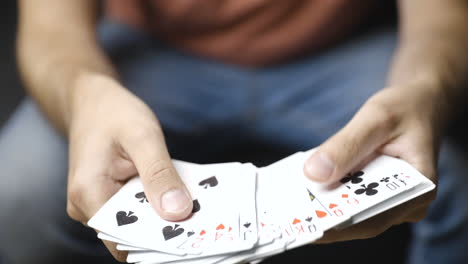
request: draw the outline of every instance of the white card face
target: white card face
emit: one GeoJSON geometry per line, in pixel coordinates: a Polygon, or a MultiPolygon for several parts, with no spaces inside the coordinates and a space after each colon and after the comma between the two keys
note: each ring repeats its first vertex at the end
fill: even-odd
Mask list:
{"type": "Polygon", "coordinates": [[[117,195],[112,198],[89,223],[90,226],[124,241],[128,244],[160,251],[166,251],[174,254],[179,252],[175,249],[175,245],[164,243],[167,240],[172,239],[166,234],[181,235],[189,225],[185,223],[174,224],[166,222],[158,217],[146,200],[142,203],[139,201],[135,202],[131,200],[132,196],[142,193],[143,187],[137,177],[126,184],[117,195]],[[143,236],[143,229],[151,223],[154,223],[159,227],[164,229],[165,233],[160,231],[156,233],[155,230],[146,230],[147,234],[151,234],[151,239],[147,236],[143,236]]]}
{"type": "Polygon", "coordinates": [[[386,200],[372,207],[353,216],[352,221],[348,224],[356,224],[380,213],[388,210],[403,203],[408,201],[414,198],[422,195],[434,189],[436,185],[426,177],[422,178],[422,182],[413,188],[401,193],[386,200]]]}
{"type": "MultiPolygon", "coordinates": [[[[203,239],[198,239],[199,234],[194,235],[193,240],[184,244],[184,246],[197,248],[198,244],[205,243],[206,247],[204,251],[199,255],[192,255],[178,256],[148,252],[131,252],[126,260],[129,262],[137,262],[142,261],[161,262],[189,260],[208,257],[221,254],[229,253],[251,249],[258,240],[257,230],[256,225],[257,225],[255,204],[256,174],[256,169],[250,164],[244,164],[239,172],[240,174],[232,180],[237,180],[242,188],[240,190],[243,195],[238,194],[231,199],[236,202],[227,206],[235,206],[234,210],[240,212],[235,222],[236,226],[231,226],[221,223],[217,224],[213,230],[206,229],[206,234],[204,234],[203,239]]],[[[223,168],[216,165],[206,165],[211,168],[223,168]]]]}
{"type": "MultiPolygon", "coordinates": [[[[382,202],[390,198],[408,190],[418,185],[427,178],[421,174],[410,165],[404,161],[399,159],[387,156],[380,156],[371,162],[361,170],[350,173],[338,182],[328,186],[309,180],[304,176],[303,182],[308,191],[324,208],[328,214],[340,218],[349,218],[382,202]]],[[[300,157],[296,160],[298,173],[302,173],[302,167],[308,155],[300,157]]],[[[321,226],[326,230],[332,226],[326,224],[321,226]]]]}
{"type": "Polygon", "coordinates": [[[247,202],[237,204],[238,206],[237,211],[241,212],[240,213],[239,220],[239,235],[240,239],[248,244],[253,245],[257,243],[259,238],[258,237],[257,212],[256,192],[257,188],[257,177],[256,173],[257,168],[251,164],[243,164],[243,172],[245,180],[244,187],[243,195],[239,195],[247,202]]]}
{"type": "Polygon", "coordinates": [[[259,246],[271,243],[275,239],[281,238],[281,231],[276,218],[275,220],[272,214],[274,203],[271,199],[275,199],[268,194],[270,193],[269,186],[269,180],[268,175],[261,172],[261,170],[258,170],[257,177],[257,192],[256,196],[257,204],[258,230],[259,234],[259,246]]]}
{"type": "Polygon", "coordinates": [[[312,240],[317,236],[312,233],[318,230],[325,231],[344,222],[348,221],[351,217],[340,214],[333,214],[331,210],[326,208],[320,197],[314,193],[311,189],[307,187],[306,182],[311,182],[305,178],[303,170],[304,164],[310,153],[298,152],[269,166],[270,170],[274,171],[273,173],[281,174],[283,179],[278,185],[282,186],[283,190],[281,191],[289,202],[287,206],[289,210],[287,222],[292,228],[296,235],[310,234],[312,240]]]}
{"type": "MultiPolygon", "coordinates": [[[[207,243],[206,249],[202,255],[207,256],[245,250],[252,248],[258,239],[256,212],[255,192],[256,188],[256,168],[250,164],[239,165],[240,169],[235,172],[238,173],[231,178],[231,183],[229,188],[234,189],[228,194],[224,193],[230,203],[219,204],[220,206],[225,207],[238,213],[228,225],[220,222],[212,230],[208,230],[212,235],[207,243]]],[[[225,164],[203,165],[223,171],[227,169],[225,164]]],[[[216,219],[222,211],[218,210],[213,212],[212,218],[216,219]]]]}
{"type": "Polygon", "coordinates": [[[219,166],[203,166],[174,162],[176,169],[195,199],[200,209],[189,219],[175,223],[166,221],[160,218],[148,203],[139,178],[132,179],[113,197],[99,211],[89,222],[89,226],[139,247],[148,248],[159,251],[182,255],[187,253],[194,254],[201,253],[209,235],[213,236],[217,227],[226,226],[234,233],[239,231],[234,229],[238,226],[239,212],[236,212],[236,201],[232,199],[238,192],[236,178],[242,166],[238,163],[232,163],[225,165],[221,171],[219,166]],[[196,247],[179,248],[187,244],[187,240],[192,240],[196,247]]]}
{"type": "Polygon", "coordinates": [[[276,198],[275,203],[277,207],[276,214],[277,219],[280,219],[282,223],[282,238],[288,245],[293,243],[295,246],[313,242],[322,236],[322,231],[317,225],[317,218],[314,214],[312,204],[309,197],[302,183],[302,174],[293,174],[295,170],[291,167],[296,165],[295,161],[304,153],[297,153],[262,169],[259,175],[264,174],[268,175],[269,183],[274,186],[273,194],[276,198]]]}
{"type": "Polygon", "coordinates": [[[269,189],[273,188],[273,186],[270,182],[269,175],[260,173],[261,170],[257,170],[257,188],[256,192],[257,216],[257,221],[259,241],[255,248],[244,252],[240,252],[228,257],[225,259],[217,263],[227,264],[232,263],[244,263],[247,259],[255,257],[256,255],[275,254],[283,252],[285,248],[285,241],[281,240],[281,229],[278,220],[273,218],[272,211],[275,205],[274,198],[269,195],[274,191],[269,189]]]}

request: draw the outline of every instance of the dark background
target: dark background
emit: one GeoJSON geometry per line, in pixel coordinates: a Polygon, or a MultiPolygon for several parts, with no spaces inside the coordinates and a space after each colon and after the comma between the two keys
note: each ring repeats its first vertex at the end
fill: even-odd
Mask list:
{"type": "Polygon", "coordinates": [[[16,1],[8,0],[2,2],[2,6],[0,9],[0,126],[2,125],[14,108],[19,102],[24,93],[20,84],[15,64],[15,47],[16,15],[16,1]]]}
{"type": "MultiPolygon", "coordinates": [[[[343,243],[337,243],[333,247],[325,245],[317,245],[300,248],[275,257],[270,259],[269,263],[283,263],[287,262],[302,263],[339,263],[346,262],[359,263],[363,264],[368,263],[403,263],[407,245],[410,238],[409,225],[403,225],[391,229],[379,237],[372,239],[343,243]],[[391,247],[391,253],[389,254],[388,248],[391,247]]],[[[0,128],[14,109],[24,95],[23,89],[20,83],[15,61],[15,53],[16,9],[16,2],[11,0],[2,1],[2,8],[0,8],[0,119],[0,128]]],[[[457,124],[457,138],[467,146],[464,136],[467,130],[465,125],[466,121],[462,120],[457,124]]]]}

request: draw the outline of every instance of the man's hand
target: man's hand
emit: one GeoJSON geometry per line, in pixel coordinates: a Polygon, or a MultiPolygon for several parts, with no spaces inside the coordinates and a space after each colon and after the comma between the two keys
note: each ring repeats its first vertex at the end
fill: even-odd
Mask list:
{"type": "MultiPolygon", "coordinates": [[[[111,78],[101,75],[87,75],[79,78],[73,87],[69,135],[70,145],[70,165],[68,183],[68,196],[67,211],[72,218],[83,223],[87,222],[97,211],[128,179],[137,174],[141,176],[145,192],[152,207],[164,218],[170,220],[180,220],[186,218],[192,211],[192,201],[189,193],[174,168],[166,148],[162,130],[151,110],[140,100],[111,78]]],[[[114,257],[121,261],[125,261],[125,253],[120,253],[115,250],[115,244],[106,244],[114,257]]]]}
{"type": "MultiPolygon", "coordinates": [[[[468,63],[467,56],[459,56],[468,44],[468,34],[466,30],[466,23],[468,19],[468,2],[463,0],[446,1],[428,0],[399,0],[399,42],[389,74],[389,86],[373,96],[344,128],[318,148],[305,165],[305,173],[313,180],[324,182],[336,181],[346,173],[364,163],[377,154],[385,154],[404,159],[433,181],[437,182],[436,171],[437,156],[442,133],[450,119],[459,112],[466,94],[468,63]]],[[[364,238],[376,236],[392,226],[404,222],[413,222],[423,219],[429,203],[436,197],[434,191],[347,229],[327,232],[321,242],[328,242],[364,238]]]]}
{"type": "MultiPolygon", "coordinates": [[[[70,143],[67,211],[72,218],[83,223],[87,222],[106,201],[132,176],[140,175],[149,201],[156,211],[164,218],[170,220],[179,220],[187,217],[192,209],[192,201],[188,192],[174,169],[165,145],[162,131],[154,114],[144,103],[115,81],[117,72],[100,46],[96,38],[96,27],[99,2],[92,0],[69,1],[55,0],[33,1],[24,0],[19,2],[18,58],[21,74],[30,95],[34,98],[53,125],[67,135],[70,143]]],[[[113,244],[104,242],[116,259],[124,262],[126,253],[118,252],[113,244]]]]}
{"type": "MultiPolygon", "coordinates": [[[[410,163],[433,182],[437,182],[436,171],[436,164],[439,145],[443,114],[442,108],[439,104],[443,99],[436,84],[419,81],[408,85],[389,87],[380,91],[368,100],[349,123],[340,131],[320,146],[311,156],[306,163],[304,169],[305,173],[310,179],[325,183],[335,182],[342,178],[348,172],[363,165],[379,154],[384,154],[400,158],[410,163]]],[[[405,222],[412,222],[420,220],[424,217],[428,206],[435,197],[434,191],[354,226],[340,231],[330,231],[318,242],[331,242],[367,238],[376,236],[392,226],[405,222]]]]}

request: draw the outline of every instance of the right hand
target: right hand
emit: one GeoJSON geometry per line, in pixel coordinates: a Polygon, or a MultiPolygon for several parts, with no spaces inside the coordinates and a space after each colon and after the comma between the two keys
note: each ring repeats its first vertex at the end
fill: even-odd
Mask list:
{"type": "MultiPolygon", "coordinates": [[[[143,183],[145,192],[150,203],[160,216],[168,220],[176,221],[184,219],[190,215],[193,203],[189,193],[173,166],[165,144],[162,130],[153,112],[138,98],[110,77],[95,75],[82,76],[75,82],[70,96],[69,139],[70,146],[69,153],[69,166],[67,211],[70,217],[85,224],[100,208],[107,201],[132,177],[139,174],[143,183]]],[[[126,253],[117,251],[113,243],[104,242],[112,254],[118,261],[125,261],[126,253]]]]}

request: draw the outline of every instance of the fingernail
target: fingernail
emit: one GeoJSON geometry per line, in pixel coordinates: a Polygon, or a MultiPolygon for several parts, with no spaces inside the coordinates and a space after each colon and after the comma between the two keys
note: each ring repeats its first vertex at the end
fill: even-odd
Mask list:
{"type": "Polygon", "coordinates": [[[161,200],[161,209],[167,213],[175,214],[184,212],[190,205],[191,200],[188,196],[186,192],[180,189],[175,189],[168,191],[162,195],[161,200]]]}
{"type": "Polygon", "coordinates": [[[326,181],[329,179],[333,172],[335,167],[333,163],[328,157],[325,153],[314,153],[309,159],[306,163],[305,169],[308,177],[314,180],[322,181],[326,181]]]}

